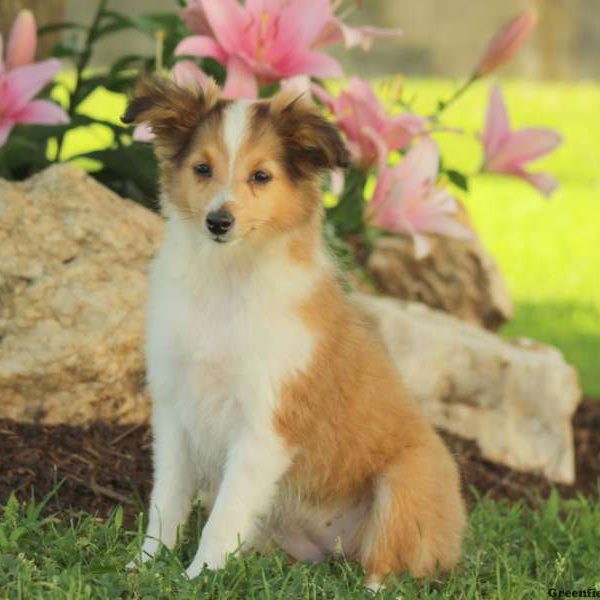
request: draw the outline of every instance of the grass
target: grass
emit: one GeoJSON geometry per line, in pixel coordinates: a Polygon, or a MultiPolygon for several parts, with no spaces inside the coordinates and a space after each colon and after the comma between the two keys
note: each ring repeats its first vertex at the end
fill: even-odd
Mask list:
{"type": "MultiPolygon", "coordinates": [[[[197,580],[189,581],[182,575],[183,564],[190,560],[199,526],[192,526],[175,552],[163,551],[155,561],[134,572],[125,571],[124,565],[135,555],[141,540],[140,531],[128,531],[123,527],[121,510],[117,509],[110,520],[104,523],[90,516],[40,518],[40,504],[20,505],[11,498],[0,517],[0,588],[3,597],[30,599],[145,598],[294,599],[357,599],[371,596],[362,589],[362,573],[356,565],[343,561],[315,566],[299,563],[289,567],[280,553],[268,557],[252,556],[232,559],[224,571],[202,573],[197,580]]],[[[516,600],[548,597],[548,588],[569,590],[596,587],[600,592],[600,556],[597,549],[600,536],[600,503],[585,499],[563,501],[554,492],[537,511],[519,504],[497,503],[480,498],[472,511],[464,558],[458,569],[447,577],[419,582],[405,575],[393,581],[377,598],[395,598],[400,594],[406,600],[426,598],[516,600]]]]}
{"type": "MultiPolygon", "coordinates": [[[[597,166],[597,149],[600,136],[600,124],[595,114],[600,103],[600,86],[595,84],[532,83],[514,80],[503,85],[513,126],[549,126],[562,132],[564,145],[533,168],[551,172],[559,179],[561,187],[549,202],[524,182],[509,177],[479,176],[472,179],[470,194],[461,196],[483,241],[497,261],[506,279],[515,307],[515,317],[503,330],[504,335],[528,337],[557,346],[579,371],[584,391],[589,396],[600,397],[600,246],[598,239],[600,228],[600,171],[597,166]]],[[[476,85],[446,113],[444,121],[472,133],[481,131],[490,81],[485,81],[476,85]]],[[[481,145],[471,136],[461,136],[451,133],[441,133],[436,136],[442,146],[446,166],[475,174],[481,161],[481,145]]],[[[406,83],[406,98],[415,98],[415,107],[428,113],[433,110],[436,99],[450,95],[454,84],[441,80],[421,80],[406,83]]],[[[100,149],[110,142],[111,134],[102,125],[77,130],[67,137],[63,157],[70,157],[85,150],[100,149]]],[[[99,90],[82,105],[84,111],[103,119],[117,121],[125,106],[125,98],[120,95],[99,90]]],[[[81,166],[93,167],[89,161],[81,166]]]]}

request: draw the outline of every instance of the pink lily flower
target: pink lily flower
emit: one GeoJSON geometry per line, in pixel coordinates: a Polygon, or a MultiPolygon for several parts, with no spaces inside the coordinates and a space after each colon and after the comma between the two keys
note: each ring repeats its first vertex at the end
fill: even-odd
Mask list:
{"type": "Polygon", "coordinates": [[[537,23],[537,16],[531,9],[509,21],[494,37],[490,42],[479,63],[475,71],[475,77],[485,76],[500,66],[511,60],[520,50],[529,38],[537,23]]]}
{"type": "Polygon", "coordinates": [[[316,84],[311,87],[315,96],[325,104],[333,114],[339,126],[345,134],[350,152],[354,161],[360,164],[362,168],[368,169],[377,163],[384,165],[390,151],[405,148],[417,136],[423,133],[427,124],[426,118],[410,113],[406,113],[394,116],[388,115],[367,81],[352,76],[348,89],[343,91],[336,99],[316,84]]]}
{"type": "Polygon", "coordinates": [[[372,200],[366,207],[367,219],[374,225],[382,229],[412,236],[415,246],[416,257],[420,259],[426,256],[430,250],[430,243],[425,234],[432,233],[463,239],[473,239],[473,231],[456,221],[453,217],[458,211],[458,206],[454,198],[444,189],[435,186],[439,171],[439,148],[431,138],[425,137],[408,152],[400,163],[392,167],[384,167],[380,172],[372,200]]]}
{"type": "Polygon", "coordinates": [[[528,173],[525,169],[526,164],[541,157],[555,149],[562,141],[561,136],[555,131],[543,128],[527,128],[516,131],[511,131],[508,115],[501,91],[498,86],[493,86],[491,90],[484,132],[482,138],[485,157],[482,171],[511,175],[525,180],[537,188],[546,196],[550,196],[558,184],[554,177],[546,173],[528,173]]]}
{"type": "Polygon", "coordinates": [[[175,53],[214,58],[227,67],[227,78],[223,91],[226,97],[241,97],[256,98],[259,82],[273,82],[300,75],[319,77],[339,77],[343,74],[341,64],[336,60],[316,48],[343,40],[350,45],[359,44],[368,48],[374,37],[380,35],[398,35],[387,31],[368,28],[354,30],[345,26],[335,17],[329,0],[247,0],[243,5],[235,0],[188,0],[188,6],[182,13],[182,17],[193,31],[198,34],[181,40],[175,53]]]}
{"type": "Polygon", "coordinates": [[[6,65],[8,69],[13,69],[33,62],[34,61],[37,44],[37,29],[34,14],[29,10],[20,10],[15,20],[8,38],[7,47],[7,56],[6,65]]]}
{"type": "MultiPolygon", "coordinates": [[[[183,60],[176,63],[171,71],[171,77],[179,86],[198,86],[203,89],[209,77],[193,61],[187,60],[183,60]]],[[[142,123],[134,128],[132,137],[134,141],[149,143],[154,140],[154,135],[150,127],[146,123],[142,123]]]]}
{"type": "Polygon", "coordinates": [[[50,101],[33,99],[37,93],[47,85],[61,68],[61,62],[56,59],[50,59],[37,63],[25,64],[21,61],[32,59],[35,52],[35,36],[31,38],[31,20],[28,15],[18,17],[9,37],[6,65],[4,63],[2,52],[2,40],[0,36],[0,146],[4,145],[13,127],[17,124],[55,124],[68,122],[68,116],[63,109],[50,101]],[[16,65],[12,69],[9,65],[16,65]]]}

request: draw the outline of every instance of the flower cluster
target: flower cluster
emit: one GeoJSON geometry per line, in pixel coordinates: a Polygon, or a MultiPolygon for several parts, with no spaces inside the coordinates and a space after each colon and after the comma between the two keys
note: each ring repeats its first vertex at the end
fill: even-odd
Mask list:
{"type": "MultiPolygon", "coordinates": [[[[321,80],[345,76],[340,62],[323,50],[336,43],[369,50],[376,39],[400,38],[401,30],[349,25],[344,20],[353,7],[340,0],[188,0],[179,17],[148,15],[140,21],[104,9],[102,1],[88,36],[88,41],[124,28],[148,28],[151,23],[158,42],[155,62],[147,63],[160,71],[166,64],[178,84],[204,86],[210,73],[221,80],[226,98],[256,98],[273,92],[279,86],[294,86],[320,103],[344,134],[354,163],[347,174],[333,173],[331,191],[340,198],[328,214],[341,233],[364,232],[368,228],[413,236],[417,257],[426,256],[430,248],[428,233],[468,239],[473,231],[459,219],[460,205],[451,193],[447,181],[464,186],[465,174],[441,170],[440,150],[434,138],[439,131],[458,131],[442,123],[443,112],[477,81],[512,59],[527,41],[536,25],[536,15],[529,10],[513,19],[494,36],[467,79],[450,98],[439,102],[435,115],[419,115],[401,101],[399,77],[393,107],[382,104],[370,83],[357,77],[350,77],[345,87],[334,96],[321,80]],[[164,49],[165,27],[168,31],[168,52],[164,49]]],[[[0,39],[0,147],[5,143],[14,125],[21,123],[59,124],[68,121],[67,113],[51,101],[33,98],[50,82],[61,66],[56,58],[34,63],[37,36],[34,17],[30,11],[21,11],[9,36],[4,62],[0,39]]],[[[526,171],[527,164],[554,150],[562,141],[556,132],[539,127],[512,131],[500,88],[493,85],[480,142],[483,156],[480,172],[497,173],[520,178],[549,196],[558,184],[550,174],[526,171]]],[[[101,85],[118,92],[131,58],[123,57],[101,85]]],[[[84,76],[79,60],[76,90],[71,94],[69,111],[75,122],[79,116],[74,102],[85,98],[82,83],[84,76]]],[[[128,132],[113,126],[116,136],[127,135],[126,142],[119,138],[115,153],[142,151],[140,143],[129,146],[128,132]]],[[[143,142],[152,140],[152,130],[142,125],[135,129],[132,139],[143,142]]],[[[82,52],[73,50],[73,56],[90,57],[91,47],[82,52]]],[[[58,24],[58,28],[70,27],[74,24],[58,24]]],[[[112,160],[113,167],[122,161],[112,160]]]]}
{"type": "Polygon", "coordinates": [[[58,105],[46,100],[33,99],[53,78],[62,66],[58,59],[50,59],[36,63],[34,62],[37,40],[35,19],[31,11],[23,10],[17,17],[10,32],[6,50],[6,60],[3,60],[3,43],[0,35],[0,146],[4,145],[13,127],[18,124],[49,124],[64,123],[68,121],[68,116],[58,105]]]}
{"type": "MultiPolygon", "coordinates": [[[[360,202],[363,207],[361,224],[413,236],[417,256],[424,257],[430,248],[426,234],[433,233],[467,239],[473,232],[456,218],[460,207],[447,188],[440,186],[440,149],[430,135],[436,131],[439,114],[428,118],[409,111],[391,115],[380,102],[370,83],[352,76],[347,87],[334,97],[320,83],[310,83],[310,78],[340,77],[343,70],[337,61],[323,52],[322,48],[338,42],[369,49],[375,38],[400,36],[400,31],[363,27],[352,28],[344,23],[329,0],[246,0],[243,5],[235,0],[222,0],[218,3],[207,0],[189,0],[181,16],[195,34],[182,40],[175,50],[177,55],[214,59],[226,67],[225,96],[256,98],[261,87],[275,82],[298,85],[324,105],[345,135],[357,171],[376,174],[376,185],[370,202],[364,202],[363,194],[341,194],[341,202],[360,202]],[[393,166],[387,164],[394,153],[400,153],[400,161],[393,166]]],[[[548,196],[555,188],[556,181],[548,174],[526,172],[525,164],[551,151],[560,143],[559,134],[549,130],[532,128],[511,132],[500,89],[493,86],[482,138],[484,158],[481,171],[505,174],[522,178],[548,196]]],[[[514,57],[530,36],[536,24],[535,13],[527,11],[512,20],[492,39],[465,85],[448,101],[440,104],[440,113],[476,80],[488,74],[514,57]]],[[[337,173],[333,178],[335,192],[341,191],[343,183],[337,173]]],[[[174,73],[177,80],[182,74],[174,73]]]]}

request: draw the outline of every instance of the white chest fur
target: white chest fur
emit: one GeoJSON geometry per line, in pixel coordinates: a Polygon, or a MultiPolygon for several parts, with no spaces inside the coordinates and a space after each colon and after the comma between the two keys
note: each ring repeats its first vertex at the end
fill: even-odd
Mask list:
{"type": "Polygon", "coordinates": [[[164,419],[174,419],[177,425],[188,437],[202,486],[209,493],[217,488],[231,440],[244,428],[259,430],[270,423],[281,383],[296,371],[306,369],[312,354],[314,339],[298,316],[297,308],[310,293],[320,273],[308,270],[291,262],[283,248],[275,248],[259,257],[244,256],[241,249],[225,247],[205,239],[196,239],[188,224],[172,219],[168,224],[164,244],[152,268],[147,323],[147,356],[149,384],[154,403],[154,427],[161,427],[164,419]]]}

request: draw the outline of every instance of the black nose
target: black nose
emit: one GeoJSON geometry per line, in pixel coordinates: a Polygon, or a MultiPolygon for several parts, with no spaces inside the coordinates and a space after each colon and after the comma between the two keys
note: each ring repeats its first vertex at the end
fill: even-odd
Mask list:
{"type": "Polygon", "coordinates": [[[206,218],[206,226],[211,233],[215,235],[222,235],[228,232],[231,228],[234,222],[234,217],[228,211],[221,209],[215,211],[211,211],[206,218]]]}

